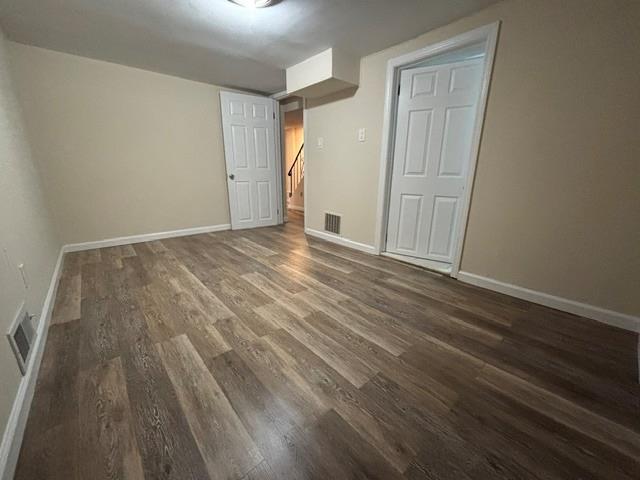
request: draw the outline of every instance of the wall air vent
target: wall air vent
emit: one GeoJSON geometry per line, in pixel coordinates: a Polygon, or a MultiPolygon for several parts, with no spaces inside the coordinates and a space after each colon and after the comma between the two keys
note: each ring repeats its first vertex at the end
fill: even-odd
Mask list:
{"type": "Polygon", "coordinates": [[[324,227],[325,231],[333,233],[338,235],[340,234],[340,230],[341,216],[334,214],[325,212],[325,225],[324,227]]]}
{"type": "Polygon", "coordinates": [[[35,335],[31,321],[33,317],[25,310],[24,303],[19,310],[17,315],[7,334],[7,337],[15,356],[22,375],[26,375],[26,369],[33,342],[35,335]]]}

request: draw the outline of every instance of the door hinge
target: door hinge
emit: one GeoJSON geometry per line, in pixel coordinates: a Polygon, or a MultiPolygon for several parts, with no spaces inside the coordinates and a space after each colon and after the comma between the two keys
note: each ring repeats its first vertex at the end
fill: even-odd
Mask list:
{"type": "Polygon", "coordinates": [[[400,96],[401,89],[401,85],[399,84],[398,83],[397,95],[400,96]]]}
{"type": "Polygon", "coordinates": [[[274,121],[276,117],[275,115],[275,112],[273,112],[272,114],[273,116],[274,121]]]}

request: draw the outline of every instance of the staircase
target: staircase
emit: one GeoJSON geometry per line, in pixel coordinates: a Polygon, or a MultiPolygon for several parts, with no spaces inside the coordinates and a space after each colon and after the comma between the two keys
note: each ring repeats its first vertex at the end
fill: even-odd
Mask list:
{"type": "Polygon", "coordinates": [[[288,172],[289,182],[288,197],[290,198],[293,196],[294,192],[298,190],[302,181],[304,177],[304,142],[300,148],[295,158],[295,159],[288,172]]]}

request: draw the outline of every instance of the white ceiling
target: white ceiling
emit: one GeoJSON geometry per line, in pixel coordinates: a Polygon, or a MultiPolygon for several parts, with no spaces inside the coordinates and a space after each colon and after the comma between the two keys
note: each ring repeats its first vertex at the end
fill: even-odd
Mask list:
{"type": "Polygon", "coordinates": [[[338,48],[359,57],[378,51],[483,8],[497,0],[282,0],[267,9],[249,10],[224,0],[0,0],[0,24],[7,37],[15,41],[215,84],[268,92],[282,91],[285,86],[284,69],[330,47],[338,48]]]}

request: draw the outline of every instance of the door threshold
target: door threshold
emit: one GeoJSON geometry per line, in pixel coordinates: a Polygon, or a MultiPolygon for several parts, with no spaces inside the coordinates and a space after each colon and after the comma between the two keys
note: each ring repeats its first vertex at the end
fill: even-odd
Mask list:
{"type": "Polygon", "coordinates": [[[452,269],[452,265],[450,264],[435,261],[431,260],[408,256],[387,252],[381,252],[381,255],[403,262],[418,266],[441,273],[447,275],[451,275],[452,269]]]}

